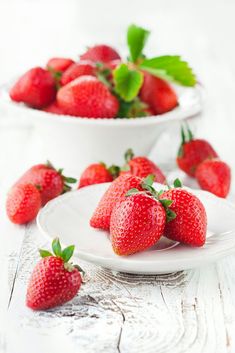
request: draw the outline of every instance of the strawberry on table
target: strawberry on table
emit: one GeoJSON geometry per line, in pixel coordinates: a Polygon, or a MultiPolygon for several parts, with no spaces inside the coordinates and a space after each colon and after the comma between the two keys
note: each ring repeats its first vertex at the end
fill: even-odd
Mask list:
{"type": "Polygon", "coordinates": [[[139,190],[143,190],[142,183],[143,182],[141,178],[129,174],[125,174],[120,176],[113,181],[102,197],[93,214],[90,221],[90,224],[92,227],[101,229],[108,230],[110,226],[110,219],[112,211],[115,205],[120,201],[125,200],[125,195],[129,189],[135,188],[139,190]]]}
{"type": "Polygon", "coordinates": [[[16,184],[29,183],[36,185],[41,195],[42,205],[44,205],[50,200],[71,189],[69,185],[71,183],[76,183],[76,179],[68,177],[66,177],[62,174],[63,170],[62,169],[56,170],[49,161],[45,164],[39,164],[32,167],[27,171],[23,175],[17,182],[16,184]]]}
{"type": "Polygon", "coordinates": [[[173,201],[168,207],[171,212],[175,213],[175,217],[172,217],[173,219],[167,222],[165,228],[164,235],[170,239],[187,244],[193,246],[199,247],[204,245],[206,239],[207,221],[207,217],[205,209],[201,201],[194,195],[188,191],[184,189],[182,189],[180,181],[177,179],[175,183],[173,188],[162,193],[161,199],[168,199],[173,201]]]}
{"type": "Polygon", "coordinates": [[[41,206],[41,196],[36,186],[31,184],[27,183],[25,184],[21,184],[13,186],[13,187],[8,194],[6,204],[6,211],[9,218],[13,223],[18,224],[25,224],[35,219],[39,210],[41,206]]]}
{"type": "Polygon", "coordinates": [[[182,126],[181,133],[182,139],[177,158],[177,163],[180,169],[190,176],[194,177],[198,166],[205,160],[214,158],[218,157],[216,152],[210,144],[210,143],[205,140],[201,139],[195,139],[191,131],[187,126],[186,132],[182,126]]]}
{"type": "Polygon", "coordinates": [[[104,163],[100,162],[101,163],[95,163],[88,166],[83,172],[80,178],[78,188],[81,188],[89,185],[96,184],[104,183],[113,181],[116,176],[117,178],[119,171],[119,167],[115,166],[112,166],[108,168],[107,167],[104,163]]]}
{"type": "Polygon", "coordinates": [[[80,117],[95,118],[112,118],[116,117],[119,109],[119,103],[116,97],[111,94],[107,86],[106,86],[96,78],[91,76],[81,76],[64,86],[58,91],[57,96],[57,101],[60,108],[68,114],[80,117]]]}
{"type": "Polygon", "coordinates": [[[72,64],[67,70],[63,72],[60,82],[62,86],[63,86],[77,78],[81,76],[88,75],[95,76],[95,71],[96,67],[94,63],[92,61],[88,60],[83,60],[79,62],[72,64]]]}
{"type": "Polygon", "coordinates": [[[61,58],[55,57],[57,58],[52,58],[48,61],[46,66],[47,66],[48,69],[53,71],[56,72],[63,72],[69,68],[75,62],[71,59],[67,58],[61,58]]]}
{"type": "Polygon", "coordinates": [[[162,184],[166,182],[166,178],[160,168],[154,163],[149,159],[146,157],[139,156],[134,158],[134,154],[132,149],[128,149],[125,154],[125,158],[126,162],[125,167],[124,165],[122,174],[123,173],[129,172],[130,173],[141,178],[147,177],[149,174],[153,174],[155,177],[155,182],[162,183],[162,184]]]}
{"type": "Polygon", "coordinates": [[[117,204],[113,209],[110,222],[110,232],[113,250],[118,255],[128,255],[145,250],[155,244],[163,234],[166,221],[166,215],[165,210],[161,203],[157,200],[143,192],[140,192],[126,197],[123,201],[117,204]]]}
{"type": "Polygon", "coordinates": [[[224,162],[218,159],[208,159],[203,162],[197,167],[196,174],[196,178],[199,184],[202,189],[210,192],[221,198],[226,198],[228,194],[230,189],[231,179],[231,171],[229,166],[224,162]]]}
{"type": "Polygon", "coordinates": [[[77,266],[69,262],[74,252],[74,245],[69,246],[62,251],[58,237],[52,243],[53,254],[46,250],[39,250],[42,258],[35,267],[31,275],[28,285],[26,299],[26,305],[33,310],[44,310],[62,305],[75,297],[79,290],[82,282],[82,279],[80,273],[81,269],[77,266]]]}
{"type": "Polygon", "coordinates": [[[111,47],[107,45],[96,45],[90,48],[82,55],[80,57],[81,60],[90,60],[94,62],[102,62],[104,63],[112,61],[112,60],[121,59],[119,55],[116,50],[111,47]]]}
{"type": "Polygon", "coordinates": [[[15,84],[10,90],[10,96],[12,100],[18,102],[22,102],[34,108],[40,109],[48,105],[54,101],[56,96],[56,87],[55,82],[50,72],[39,67],[36,67],[26,72],[23,76],[21,76],[15,84]]]}
{"type": "Polygon", "coordinates": [[[140,95],[141,100],[149,105],[156,115],[165,113],[172,110],[178,105],[178,101],[177,96],[174,90],[166,81],[152,75],[148,73],[144,73],[144,82],[141,88],[140,95]]]}

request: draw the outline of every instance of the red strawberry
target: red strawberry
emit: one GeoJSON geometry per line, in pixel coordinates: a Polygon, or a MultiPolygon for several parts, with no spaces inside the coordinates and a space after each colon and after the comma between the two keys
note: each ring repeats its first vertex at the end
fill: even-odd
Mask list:
{"type": "Polygon", "coordinates": [[[117,98],[111,94],[107,87],[101,82],[97,78],[90,76],[81,76],[60,89],[57,94],[57,99],[59,107],[68,114],[75,116],[91,118],[113,118],[117,115],[119,108],[119,104],[117,98]]]}
{"type": "Polygon", "coordinates": [[[109,69],[113,70],[118,66],[121,64],[121,59],[114,59],[116,60],[112,60],[106,63],[106,65],[109,69]]]}
{"type": "Polygon", "coordinates": [[[126,165],[124,167],[124,173],[128,172],[132,174],[141,178],[147,177],[149,174],[153,174],[155,177],[155,182],[161,183],[165,183],[166,179],[166,178],[158,166],[146,157],[134,157],[134,153],[133,153],[132,149],[128,149],[125,154],[126,165]]]}
{"type": "Polygon", "coordinates": [[[193,246],[203,246],[206,240],[207,220],[206,212],[204,207],[200,200],[194,195],[190,193],[190,192],[179,187],[168,190],[161,195],[161,199],[168,199],[173,201],[171,205],[168,206],[169,210],[175,213],[176,217],[172,220],[168,221],[166,224],[164,235],[170,239],[187,244],[193,246]]]}
{"type": "Polygon", "coordinates": [[[142,185],[142,179],[138,177],[129,174],[125,174],[120,176],[113,181],[103,196],[100,201],[94,212],[90,221],[90,225],[95,228],[99,228],[101,229],[108,230],[110,226],[110,219],[113,208],[118,202],[124,200],[126,194],[129,189],[135,188],[139,190],[143,190],[142,185]]]}
{"type": "Polygon", "coordinates": [[[26,301],[26,305],[33,310],[43,310],[55,307],[63,304],[74,298],[80,288],[82,280],[79,272],[80,268],[79,267],[68,262],[73,254],[74,250],[74,246],[69,246],[62,251],[60,243],[58,239],[55,239],[52,244],[53,251],[55,255],[46,250],[40,250],[40,254],[42,258],[35,267],[30,278],[27,290],[26,301]]]}
{"type": "Polygon", "coordinates": [[[177,161],[179,168],[183,170],[187,174],[194,177],[197,168],[199,164],[203,162],[204,160],[219,157],[211,145],[205,140],[199,139],[194,139],[193,135],[189,127],[185,133],[183,126],[181,130],[182,140],[181,145],[178,152],[177,161]],[[187,137],[185,136],[187,131],[187,137]]]}
{"type": "Polygon", "coordinates": [[[41,196],[42,201],[42,205],[44,205],[50,200],[71,189],[67,184],[76,182],[76,179],[65,177],[62,174],[62,170],[56,170],[49,162],[46,164],[42,164],[36,165],[30,168],[17,182],[17,184],[30,183],[36,185],[39,189],[41,196]]]}
{"type": "Polygon", "coordinates": [[[47,63],[47,65],[46,65],[49,70],[52,70],[56,72],[63,72],[69,68],[75,62],[71,59],[67,58],[51,58],[47,63]]]}
{"type": "Polygon", "coordinates": [[[43,111],[48,112],[54,114],[60,115],[64,115],[65,113],[63,111],[58,105],[56,101],[54,101],[54,102],[50,104],[50,105],[43,109],[43,111]]]}
{"type": "Polygon", "coordinates": [[[22,76],[18,80],[15,84],[10,91],[10,96],[12,100],[18,102],[22,102],[32,107],[40,109],[48,105],[55,99],[56,95],[56,91],[55,82],[53,78],[51,73],[39,67],[37,67],[28,71],[22,76]]]}
{"type": "Polygon", "coordinates": [[[196,173],[196,177],[199,184],[202,189],[210,192],[214,194],[219,197],[225,198],[228,194],[230,189],[231,179],[231,171],[229,166],[224,162],[217,159],[212,159],[210,160],[206,160],[200,164],[197,168],[196,173]]]}
{"type": "Polygon", "coordinates": [[[90,48],[82,55],[79,57],[83,60],[90,60],[94,62],[105,62],[103,63],[109,62],[116,59],[120,59],[120,57],[118,53],[114,49],[109,46],[105,45],[95,45],[95,46],[90,48]]]}
{"type": "Polygon", "coordinates": [[[83,172],[80,178],[79,184],[78,188],[82,188],[82,187],[94,184],[106,183],[107,182],[112,182],[115,177],[118,176],[119,172],[119,167],[115,166],[112,166],[108,169],[104,163],[96,163],[88,166],[83,172]]]}
{"type": "Polygon", "coordinates": [[[27,223],[31,221],[36,217],[39,210],[41,206],[41,198],[40,194],[38,190],[34,185],[30,184],[20,184],[14,186],[10,191],[7,197],[6,207],[6,211],[9,218],[13,223],[18,224],[23,224],[27,223]]]}
{"type": "Polygon", "coordinates": [[[156,115],[165,113],[173,109],[178,105],[177,96],[175,92],[171,86],[165,81],[157,77],[153,76],[148,73],[144,73],[144,82],[140,92],[140,97],[142,101],[150,105],[156,115]]]}
{"type": "Polygon", "coordinates": [[[76,63],[72,64],[62,75],[60,82],[62,86],[63,86],[75,79],[81,76],[88,75],[95,76],[95,65],[92,61],[86,60],[76,63]]]}
{"type": "Polygon", "coordinates": [[[165,210],[161,203],[149,195],[142,193],[138,193],[131,196],[127,196],[124,200],[115,206],[112,212],[110,224],[110,233],[112,241],[112,246],[115,253],[119,255],[128,255],[142,251],[154,245],[159,240],[163,233],[166,220],[166,215],[165,210]]]}

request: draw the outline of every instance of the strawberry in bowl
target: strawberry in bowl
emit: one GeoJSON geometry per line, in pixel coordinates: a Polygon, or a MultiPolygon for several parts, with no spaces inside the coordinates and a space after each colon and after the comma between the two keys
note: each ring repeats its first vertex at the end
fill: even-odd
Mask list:
{"type": "Polygon", "coordinates": [[[102,44],[91,47],[76,61],[70,58],[51,58],[46,64],[44,68],[34,68],[27,72],[14,83],[3,87],[0,93],[2,103],[17,114],[28,118],[30,123],[37,126],[47,156],[54,164],[62,164],[72,172],[79,173],[89,164],[101,155],[109,163],[121,164],[121,153],[131,145],[138,155],[147,155],[153,147],[158,138],[172,123],[194,116],[199,113],[202,107],[201,100],[201,90],[197,83],[195,75],[187,62],[176,55],[166,55],[149,58],[144,54],[145,45],[150,34],[148,30],[131,24],[127,31],[128,58],[124,59],[113,46],[102,44]]]}

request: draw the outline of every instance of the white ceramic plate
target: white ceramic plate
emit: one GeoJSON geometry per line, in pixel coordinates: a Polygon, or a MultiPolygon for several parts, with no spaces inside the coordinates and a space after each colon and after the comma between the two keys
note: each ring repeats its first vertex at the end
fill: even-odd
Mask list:
{"type": "MultiPolygon", "coordinates": [[[[113,252],[109,238],[108,232],[100,231],[94,229],[89,226],[89,220],[99,200],[109,185],[109,183],[91,186],[69,193],[63,195],[49,202],[39,213],[37,219],[38,226],[42,233],[49,238],[53,238],[58,235],[61,241],[64,245],[75,244],[76,248],[76,253],[80,258],[101,266],[107,268],[117,271],[140,274],[154,274],[167,273],[201,266],[209,262],[213,262],[235,251],[235,208],[230,202],[203,191],[195,190],[193,191],[201,200],[205,206],[208,218],[208,228],[206,244],[201,248],[192,248],[169,240],[163,237],[155,246],[146,251],[126,257],[119,257],[113,252]]],[[[159,184],[155,184],[157,189],[163,187],[159,184]]]]}

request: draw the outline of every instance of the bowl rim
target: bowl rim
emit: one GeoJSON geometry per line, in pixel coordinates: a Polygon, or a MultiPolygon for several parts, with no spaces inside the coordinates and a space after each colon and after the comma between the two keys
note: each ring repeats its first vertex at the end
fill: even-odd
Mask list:
{"type": "Polygon", "coordinates": [[[0,85],[0,90],[1,104],[8,108],[10,108],[16,112],[26,113],[27,117],[34,115],[35,122],[39,122],[47,123],[49,118],[51,123],[54,121],[58,123],[75,124],[98,126],[106,126],[113,127],[111,126],[121,127],[125,126],[128,127],[152,125],[156,125],[172,121],[183,120],[187,118],[192,117],[200,113],[203,107],[204,95],[204,89],[202,85],[198,84],[194,87],[184,87],[185,91],[188,90],[189,94],[191,93],[191,104],[185,104],[187,105],[180,104],[172,110],[164,114],[145,117],[131,118],[133,119],[119,118],[112,119],[106,118],[94,118],[78,117],[66,115],[55,114],[36,109],[31,108],[21,103],[13,102],[10,98],[9,93],[9,89],[11,86],[13,81],[8,81],[10,82],[0,85]]]}

